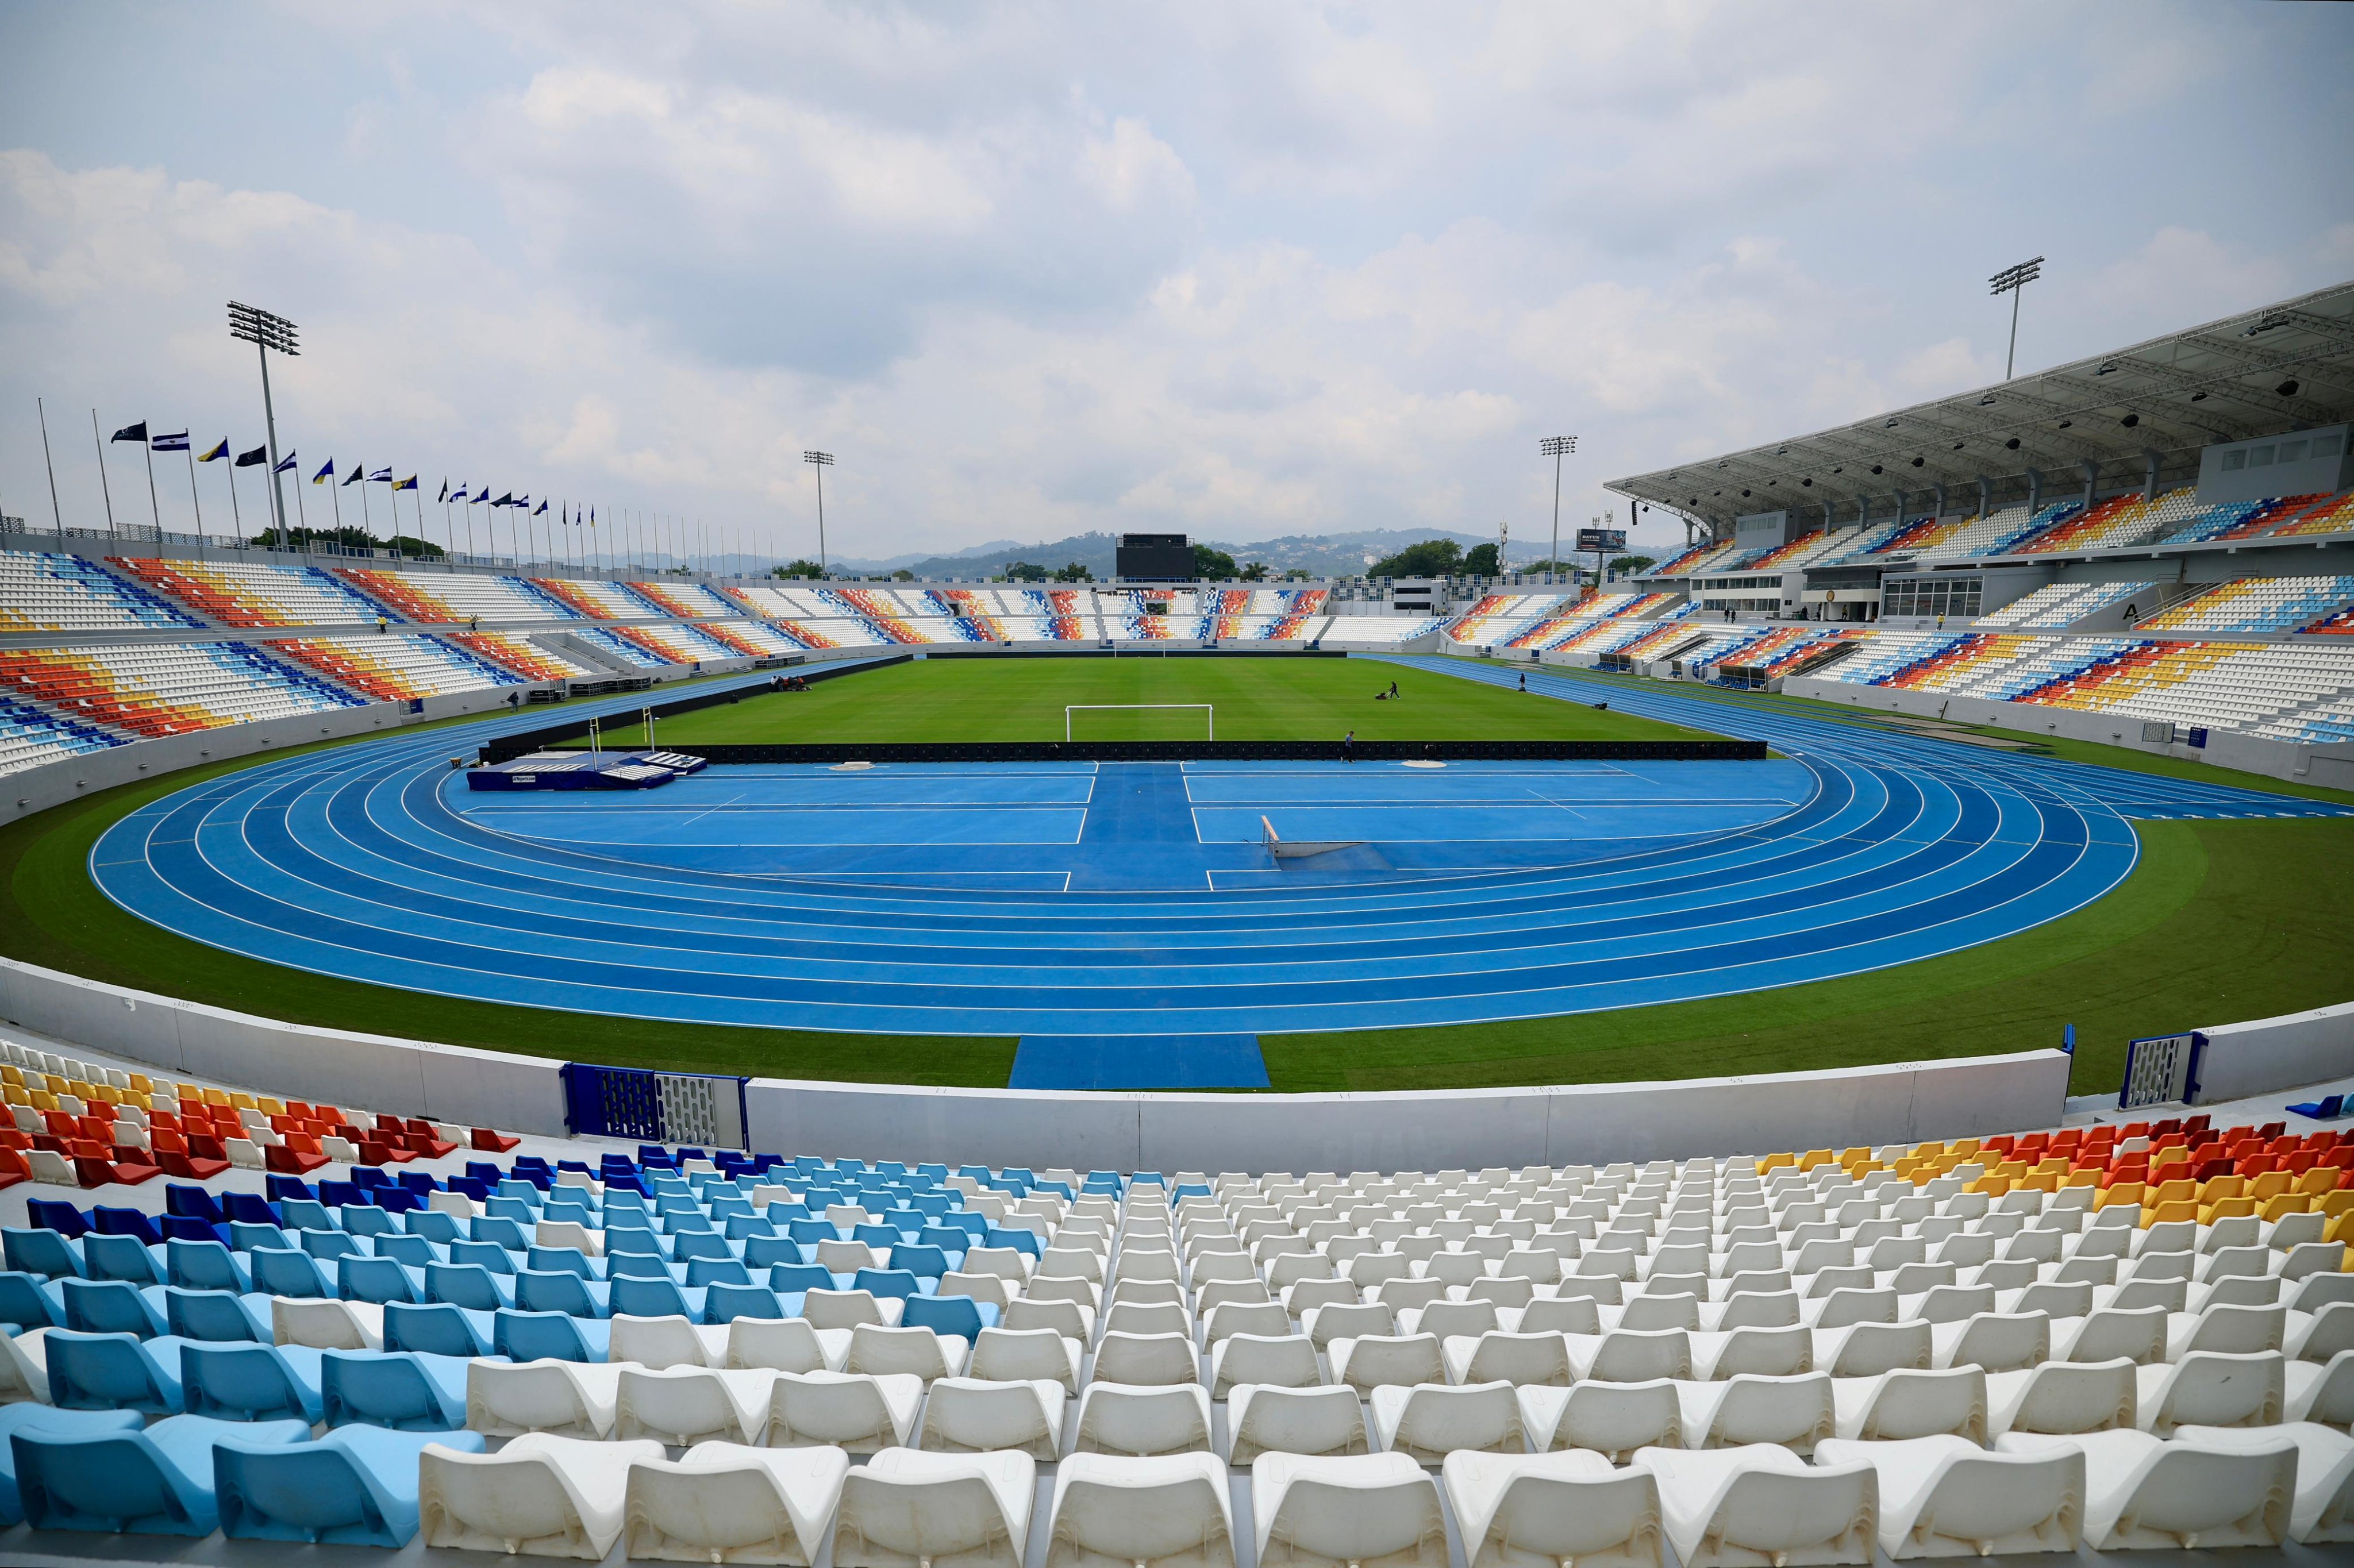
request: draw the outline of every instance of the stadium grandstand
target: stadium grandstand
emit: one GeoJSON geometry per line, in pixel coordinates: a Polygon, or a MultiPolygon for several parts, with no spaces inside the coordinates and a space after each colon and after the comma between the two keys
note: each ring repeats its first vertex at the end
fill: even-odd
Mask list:
{"type": "Polygon", "coordinates": [[[289,1551],[922,1568],[1505,1568],[2263,1549],[2278,1561],[2354,1541],[2354,1024],[2324,885],[2354,805],[2354,286],[1831,430],[1616,483],[1702,536],[1633,577],[1030,584],[637,573],[11,533],[0,552],[0,768],[15,801],[0,1014],[0,1552],[236,1567],[289,1551]],[[2164,1028],[2018,1039],[2035,984],[2095,985],[2167,1008],[2164,1028]],[[2142,874],[2211,827],[2279,832],[2266,890],[2142,874]],[[2291,952],[2269,1012],[2168,980],[2220,933],[2291,952]],[[1620,1082],[1579,1086],[1564,1039],[1617,1040],[1620,1082]]]}

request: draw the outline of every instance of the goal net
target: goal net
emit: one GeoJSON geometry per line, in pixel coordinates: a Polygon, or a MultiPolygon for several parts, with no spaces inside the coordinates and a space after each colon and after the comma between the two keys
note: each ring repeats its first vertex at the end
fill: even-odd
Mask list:
{"type": "Polygon", "coordinates": [[[1066,743],[1075,740],[1078,714],[1140,715],[1116,719],[1097,719],[1089,724],[1092,739],[1192,739],[1193,723],[1190,717],[1177,718],[1172,715],[1201,715],[1204,738],[1214,740],[1214,708],[1211,704],[1133,704],[1126,705],[1066,705],[1066,743]],[[1140,716],[1170,714],[1172,719],[1140,716]]]}

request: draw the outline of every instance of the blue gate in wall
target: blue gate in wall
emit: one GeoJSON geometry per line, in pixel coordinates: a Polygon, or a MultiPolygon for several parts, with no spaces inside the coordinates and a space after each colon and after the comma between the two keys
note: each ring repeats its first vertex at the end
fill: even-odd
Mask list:
{"type": "Polygon", "coordinates": [[[740,1076],[664,1073],[574,1063],[562,1067],[568,1125],[573,1134],[715,1148],[747,1149],[745,1086],[749,1080],[740,1076]]]}

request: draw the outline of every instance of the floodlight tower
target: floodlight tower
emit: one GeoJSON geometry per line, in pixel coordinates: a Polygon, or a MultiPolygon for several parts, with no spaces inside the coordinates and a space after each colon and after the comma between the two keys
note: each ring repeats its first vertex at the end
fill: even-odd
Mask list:
{"type": "Polygon", "coordinates": [[[294,323],[274,313],[232,301],[228,306],[232,338],[255,344],[260,356],[270,471],[270,491],[274,521],[281,545],[290,539],[283,518],[282,480],[267,367],[268,354],[273,350],[290,357],[299,356],[298,334],[294,323]]]}
{"type": "Polygon", "coordinates": [[[1561,459],[1575,450],[1576,440],[1575,436],[1544,438],[1541,442],[1541,453],[1556,457],[1556,481],[1553,499],[1552,544],[1549,557],[1549,572],[1558,574],[1558,513],[1561,481],[1561,459]]]}
{"type": "Polygon", "coordinates": [[[822,576],[826,572],[826,553],[822,511],[822,471],[824,467],[833,465],[835,461],[832,455],[825,451],[811,450],[804,452],[803,461],[816,469],[819,530],[821,551],[820,564],[822,576]]]}
{"type": "Polygon", "coordinates": [[[2044,258],[2040,256],[1999,271],[1989,280],[1992,294],[1998,297],[2006,292],[2012,294],[2014,308],[2006,367],[2006,380],[2012,378],[2015,355],[2020,295],[2025,284],[2038,280],[2044,258]]]}

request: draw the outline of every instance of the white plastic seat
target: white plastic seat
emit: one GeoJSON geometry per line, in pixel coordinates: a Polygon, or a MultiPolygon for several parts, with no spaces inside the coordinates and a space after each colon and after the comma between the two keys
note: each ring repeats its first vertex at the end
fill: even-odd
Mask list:
{"type": "Polygon", "coordinates": [[[924,1568],[939,1559],[950,1559],[966,1568],[1022,1568],[1034,1495],[1035,1463],[1026,1453],[938,1454],[892,1446],[845,1478],[838,1508],[832,1561],[843,1568],[924,1568]]]}
{"type": "Polygon", "coordinates": [[[2168,1314],[2162,1307],[2137,1308],[2099,1308],[2081,1319],[2061,1319],[2052,1323],[2052,1356],[2059,1361],[2098,1362],[2123,1357],[2141,1365],[2166,1359],[2168,1314]]]}
{"type": "Polygon", "coordinates": [[[1247,1466],[1262,1452],[1283,1452],[1300,1455],[1353,1455],[1370,1452],[1372,1446],[1360,1398],[1355,1391],[1337,1384],[1309,1388],[1270,1387],[1245,1383],[1233,1387],[1228,1395],[1228,1462],[1238,1467],[1247,1466]]]}
{"type": "Polygon", "coordinates": [[[1939,1371],[1896,1370],[1870,1378],[1834,1379],[1832,1384],[1838,1437],[1848,1440],[1900,1441],[1947,1434],[1982,1444],[1987,1433],[1988,1394],[1986,1374],[1973,1364],[1939,1371]]]}
{"type": "Polygon", "coordinates": [[[1447,1376],[1438,1337],[1426,1333],[1408,1336],[1371,1336],[1335,1339],[1326,1347],[1333,1379],[1363,1392],[1386,1384],[1409,1386],[1423,1383],[1444,1383],[1447,1376]]]}
{"type": "Polygon", "coordinates": [[[1443,1513],[1436,1483],[1411,1457],[1395,1452],[1344,1457],[1310,1457],[1266,1451],[1251,1466],[1257,1564],[1262,1568],[1447,1568],[1448,1552],[1443,1513]]]}
{"type": "Polygon", "coordinates": [[[1978,1312],[1958,1323],[1933,1323],[1931,1367],[1940,1370],[1974,1363],[1988,1372],[2022,1370],[2050,1360],[2051,1317],[2043,1312],[2005,1314],[1978,1312]]]}
{"type": "Polygon", "coordinates": [[[1232,1568],[1235,1559],[1226,1468],[1213,1454],[1190,1452],[1147,1457],[1075,1453],[1058,1467],[1053,1493],[1045,1562],[1049,1568],[1232,1568]]]}
{"type": "Polygon", "coordinates": [[[2259,1453],[2269,1452],[2284,1436],[2296,1444],[2297,1454],[2296,1493],[2289,1530],[2290,1539],[2307,1544],[2354,1542],[2354,1438],[2334,1428],[2309,1422],[2293,1422],[2274,1426],[2233,1428],[2187,1426],[2178,1429],[2178,1438],[2211,1449],[2259,1453]]]}
{"type": "Polygon", "coordinates": [[[1200,1360],[1191,1332],[1130,1334],[1107,1329],[1098,1345],[1089,1377],[1124,1384],[1144,1386],[1196,1383],[1199,1378],[1200,1360]]]}
{"type": "Polygon", "coordinates": [[[1776,1564],[1872,1563],[1877,1542],[1877,1474],[1867,1463],[1808,1466],[1786,1448],[1766,1444],[1698,1452],[1645,1447],[1634,1458],[1657,1477],[1665,1530],[1684,1568],[1712,1568],[1753,1563],[1758,1556],[1776,1564]]]}
{"type": "Polygon", "coordinates": [[[2135,1429],[2098,1431],[2070,1436],[2013,1432],[1996,1440],[1999,1453],[2047,1453],[2073,1446],[2084,1453],[2087,1486],[2084,1539],[2094,1550],[2277,1546],[2285,1539],[2295,1499],[2298,1446],[2279,1428],[2270,1428],[2271,1444],[2244,1446],[2235,1436],[2218,1443],[2180,1436],[2167,1441],[2135,1429]]]}
{"type": "Polygon", "coordinates": [[[726,1364],[732,1325],[696,1326],[682,1316],[643,1317],[618,1314],[612,1318],[608,1359],[611,1362],[634,1362],[650,1369],[681,1366],[716,1367],[726,1364]]]}
{"type": "Polygon", "coordinates": [[[2325,1366],[2304,1361],[2292,1361],[2287,1364],[2284,1418],[2292,1421],[2310,1421],[2344,1429],[2354,1424],[2354,1351],[2338,1352],[2325,1366]]]}
{"type": "Polygon", "coordinates": [[[2075,1551],[2085,1505],[2084,1465],[2081,1454],[2061,1446],[2043,1453],[1990,1453],[1959,1436],[1946,1435],[1882,1441],[1829,1440],[1817,1447],[1816,1462],[1826,1465],[1870,1464],[1878,1474],[1880,1545],[1893,1560],[2075,1551]]]}
{"type": "Polygon", "coordinates": [[[939,1379],[931,1384],[925,1402],[919,1448],[943,1452],[1021,1451],[1047,1463],[1057,1458],[1066,1395],[1062,1384],[1053,1380],[998,1381],[955,1377],[939,1379]]]}
{"type": "Polygon", "coordinates": [[[2354,1347],[2354,1301],[2332,1301],[2322,1305],[2317,1313],[2291,1310],[2286,1323],[2282,1347],[2292,1359],[2326,1362],[2343,1351],[2354,1347]]]}
{"type": "Polygon", "coordinates": [[[1072,1448],[1073,1453],[1103,1453],[1141,1456],[1210,1449],[1212,1437],[1211,1404],[1207,1391],[1198,1383],[1150,1386],[1124,1385],[1098,1380],[1088,1383],[1081,1395],[1072,1448]]]}
{"type": "Polygon", "coordinates": [[[1027,1295],[1012,1299],[1004,1308],[999,1327],[1010,1331],[1032,1331],[1046,1329],[1085,1346],[1093,1340],[1096,1323],[1094,1308],[1082,1301],[1027,1295]]]}
{"type": "Polygon", "coordinates": [[[804,1292],[802,1315],[815,1329],[849,1330],[865,1324],[891,1327],[898,1326],[905,1304],[896,1297],[878,1298],[866,1289],[839,1290],[814,1288],[804,1292]]]}
{"type": "Polygon", "coordinates": [[[652,1441],[605,1442],[532,1433],[513,1438],[496,1454],[461,1454],[438,1444],[426,1446],[419,1457],[419,1537],[429,1547],[600,1561],[609,1552],[623,1524],[629,1470],[634,1464],[662,1460],[663,1446],[652,1441]]]}
{"type": "Polygon", "coordinates": [[[773,1371],[804,1372],[822,1370],[842,1371],[849,1351],[853,1330],[815,1330],[802,1319],[738,1319],[729,1323],[725,1365],[729,1368],[767,1368],[773,1371]]]}
{"type": "Polygon", "coordinates": [[[939,1377],[963,1374],[970,1351],[970,1341],[959,1335],[939,1334],[928,1328],[860,1324],[851,1331],[850,1346],[843,1371],[876,1376],[914,1375],[928,1383],[939,1377]]]}
{"type": "Polygon", "coordinates": [[[1523,1422],[1512,1384],[1501,1381],[1460,1387],[1431,1383],[1409,1387],[1387,1384],[1373,1388],[1368,1399],[1378,1448],[1407,1454],[1423,1463],[1436,1463],[1447,1454],[1460,1449],[1517,1454],[1526,1448],[1523,1422]]]}
{"type": "Polygon", "coordinates": [[[2248,1353],[2283,1350],[2288,1309],[2276,1306],[2264,1307],[2228,1304],[2212,1305],[2201,1313],[2179,1312],[2168,1314],[2164,1340],[2164,1360],[2176,1361],[2195,1352],[2248,1353]]]}
{"type": "Polygon", "coordinates": [[[1761,1443],[1778,1443],[1804,1455],[1819,1441],[1833,1435],[1836,1426],[1831,1378],[1819,1372],[1776,1377],[1742,1374],[1723,1382],[1674,1381],[1682,1427],[1682,1447],[1693,1449],[1732,1447],[1761,1443]]]}
{"type": "Polygon", "coordinates": [[[2136,1368],[2138,1428],[2164,1438],[2179,1425],[2226,1427],[2276,1425],[2281,1419],[2286,1393],[2286,1360],[2276,1351],[2240,1353],[2197,1351],[2175,1361],[2136,1368]]]}
{"type": "Polygon", "coordinates": [[[965,1371],[971,1378],[996,1382],[1023,1382],[1045,1379],[1058,1383],[1066,1394],[1076,1395],[1082,1358],[1081,1342],[1049,1330],[1010,1330],[988,1326],[975,1338],[965,1371]]]}
{"type": "Polygon", "coordinates": [[[1500,1381],[1519,1385],[1566,1386],[1575,1379],[1564,1335],[1555,1332],[1514,1333],[1497,1329],[1476,1337],[1449,1337],[1440,1342],[1448,1381],[1464,1383],[1500,1381]]]}
{"type": "Polygon", "coordinates": [[[299,1345],[320,1350],[376,1351],[382,1348],[383,1307],[375,1303],[330,1299],[299,1299],[275,1296],[270,1303],[274,1340],[278,1345],[299,1345]]]}
{"type": "Polygon", "coordinates": [[[2135,1427],[2138,1403],[2135,1364],[2125,1357],[2100,1363],[2047,1362],[2032,1369],[1988,1375],[1988,1432],[1990,1438],[2011,1431],[2061,1436],[2135,1427]]]}
{"type": "Polygon", "coordinates": [[[704,1441],[733,1442],[748,1446],[759,1444],[765,1433],[772,1387],[778,1373],[769,1369],[720,1370],[683,1366],[661,1369],[620,1367],[612,1422],[615,1436],[622,1439],[648,1437],[682,1448],[704,1441]]]}
{"type": "Polygon", "coordinates": [[[831,1446],[782,1450],[715,1442],[699,1445],[676,1462],[656,1458],[632,1462],[628,1473],[623,1538],[625,1557],[701,1563],[806,1564],[816,1562],[848,1470],[848,1456],[831,1446]]]}
{"type": "Polygon", "coordinates": [[[1231,1387],[1238,1383],[1296,1387],[1313,1387],[1323,1381],[1314,1346],[1304,1335],[1265,1336],[1254,1333],[1236,1333],[1213,1342],[1211,1353],[1212,1398],[1224,1400],[1231,1387]]]}
{"type": "Polygon", "coordinates": [[[1813,1340],[1811,1331],[1799,1325],[1778,1327],[1745,1327],[1722,1331],[1699,1331],[1690,1334],[1692,1377],[1700,1381],[1716,1381],[1742,1373],[1766,1375],[1790,1375],[1812,1371],[1813,1340]]]}
{"type": "Polygon", "coordinates": [[[1571,1362],[1580,1381],[1634,1383],[1691,1377],[1691,1338],[1685,1330],[1613,1330],[1598,1336],[1564,1335],[1571,1362]]]}
{"type": "Polygon", "coordinates": [[[1597,1452],[1620,1464],[1641,1447],[1680,1446],[1682,1440],[1681,1413],[1673,1381],[1660,1379],[1638,1383],[1581,1383],[1570,1388],[1528,1387],[1516,1391],[1532,1450],[1542,1452],[1581,1449],[1597,1452]]]}
{"type": "Polygon", "coordinates": [[[486,1436],[516,1436],[534,1432],[588,1439],[605,1439],[613,1432],[620,1378],[625,1368],[609,1363],[576,1363],[547,1359],[518,1364],[480,1358],[467,1363],[467,1428],[486,1436]]]}
{"type": "Polygon", "coordinates": [[[1646,1468],[1616,1469],[1597,1453],[1572,1450],[1554,1454],[1500,1455],[1459,1451],[1448,1454],[1441,1467],[1442,1483],[1456,1517],[1469,1568],[1559,1568],[1563,1563],[1658,1564],[1663,1538],[1661,1508],[1656,1480],[1646,1468]]]}
{"type": "Polygon", "coordinates": [[[907,1375],[874,1376],[827,1372],[778,1373],[771,1388],[766,1444],[779,1447],[832,1444],[857,1454],[909,1444],[924,1386],[920,1379],[907,1375]]]}

